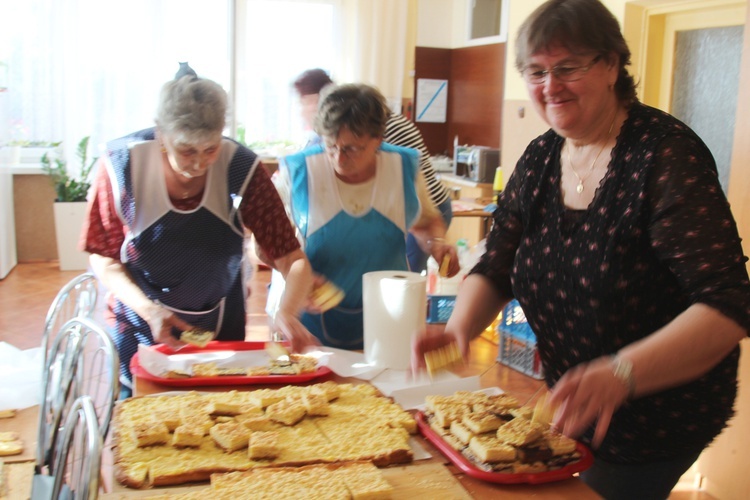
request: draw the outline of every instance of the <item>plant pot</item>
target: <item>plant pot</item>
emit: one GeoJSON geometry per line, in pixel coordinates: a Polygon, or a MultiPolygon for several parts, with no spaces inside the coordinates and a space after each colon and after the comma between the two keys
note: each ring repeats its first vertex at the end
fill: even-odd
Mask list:
{"type": "Polygon", "coordinates": [[[84,200],[83,202],[54,202],[54,211],[56,238],[60,270],[64,271],[71,270],[86,270],[88,267],[88,259],[89,253],[78,250],[78,245],[86,213],[87,204],[84,200]]]}

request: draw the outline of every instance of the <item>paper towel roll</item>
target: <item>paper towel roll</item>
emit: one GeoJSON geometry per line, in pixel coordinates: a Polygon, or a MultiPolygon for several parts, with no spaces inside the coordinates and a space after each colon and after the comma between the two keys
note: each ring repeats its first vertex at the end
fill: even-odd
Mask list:
{"type": "Polygon", "coordinates": [[[370,364],[380,367],[401,370],[409,369],[411,350],[411,339],[416,332],[425,328],[426,316],[426,278],[417,273],[402,271],[380,271],[363,274],[363,292],[364,352],[366,361],[370,364]]]}

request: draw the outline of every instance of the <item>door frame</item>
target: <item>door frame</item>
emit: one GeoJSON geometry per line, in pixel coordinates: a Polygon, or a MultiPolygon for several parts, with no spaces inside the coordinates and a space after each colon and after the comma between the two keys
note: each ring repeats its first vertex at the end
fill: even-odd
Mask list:
{"type": "Polygon", "coordinates": [[[639,0],[625,3],[623,31],[632,51],[632,63],[633,73],[639,86],[638,90],[640,101],[670,113],[676,31],[681,30],[744,25],[747,7],[747,0],[639,0]]]}

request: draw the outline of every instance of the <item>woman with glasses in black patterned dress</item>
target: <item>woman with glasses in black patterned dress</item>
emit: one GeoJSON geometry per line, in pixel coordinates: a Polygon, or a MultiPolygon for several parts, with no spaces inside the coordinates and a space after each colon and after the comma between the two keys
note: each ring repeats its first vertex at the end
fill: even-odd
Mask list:
{"type": "Polygon", "coordinates": [[[634,81],[626,69],[631,56],[616,19],[599,0],[550,0],[542,5],[521,25],[516,44],[516,64],[524,78],[534,107],[551,128],[528,145],[499,200],[485,254],[463,284],[444,336],[420,337],[415,342],[412,365],[419,370],[423,353],[456,340],[466,353],[469,344],[513,297],[520,302],[536,337],[558,429],[592,447],[596,463],[580,477],[605,498],[664,498],[733,414],[740,341],[750,329],[750,287],[737,228],[718,179],[715,161],[705,144],[684,122],[637,101],[634,81]]]}

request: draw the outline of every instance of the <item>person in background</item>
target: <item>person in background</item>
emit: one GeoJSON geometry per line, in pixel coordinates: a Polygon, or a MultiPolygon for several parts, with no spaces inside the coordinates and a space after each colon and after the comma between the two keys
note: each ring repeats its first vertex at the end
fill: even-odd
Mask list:
{"type": "Polygon", "coordinates": [[[324,89],[315,122],[315,131],[321,136],[323,144],[314,145],[282,159],[280,172],[290,185],[290,211],[316,276],[316,283],[328,280],[344,291],[343,303],[327,311],[311,309],[302,315],[302,322],[324,345],[346,349],[363,349],[362,277],[365,273],[384,270],[407,270],[406,251],[406,234],[413,234],[421,246],[439,262],[449,258],[448,275],[453,276],[459,271],[455,246],[444,244],[445,224],[429,199],[418,164],[418,153],[414,150],[391,145],[382,141],[389,113],[385,99],[376,88],[365,85],[330,85],[324,89]]]}
{"type": "Polygon", "coordinates": [[[733,416],[740,342],[750,329],[750,283],[736,225],[719,181],[713,156],[702,141],[684,122],[637,101],[634,81],[627,69],[631,56],[616,19],[599,0],[550,0],[539,6],[519,28],[516,46],[516,64],[525,81],[535,109],[552,128],[529,144],[500,196],[486,252],[461,286],[453,313],[442,334],[421,334],[413,343],[413,368],[422,369],[424,353],[455,340],[466,354],[470,343],[495,317],[513,296],[519,301],[536,336],[557,429],[593,448],[595,462],[580,478],[606,499],[665,499],[682,475],[733,416]]]}
{"type": "MultiPolygon", "coordinates": [[[[413,123],[403,115],[390,112],[383,136],[383,141],[393,145],[416,149],[420,153],[419,166],[426,183],[430,199],[440,212],[447,229],[450,225],[453,216],[449,191],[439,180],[420,131],[413,123]]],[[[307,70],[298,76],[292,84],[299,96],[303,120],[308,128],[312,130],[318,108],[319,96],[322,89],[334,83],[329,76],[323,69],[316,68],[307,70]]],[[[407,255],[410,271],[421,272],[425,270],[429,254],[422,249],[414,236],[410,233],[407,238],[407,255]]],[[[321,140],[318,135],[313,135],[306,145],[319,144],[321,140]]]]}
{"type": "Polygon", "coordinates": [[[176,350],[185,344],[179,340],[179,332],[195,328],[213,331],[217,340],[245,340],[245,293],[242,269],[244,228],[252,231],[268,259],[286,278],[287,287],[273,326],[288,338],[315,340],[298,320],[312,284],[311,267],[286,216],[284,206],[258,157],[250,150],[223,136],[228,95],[216,82],[198,77],[185,63],[176,76],[162,87],[155,126],[110,142],[100,162],[89,203],[82,238],[93,270],[114,299],[109,301],[125,398],[133,387],[129,364],[139,345],[163,343],[176,350]]]}

